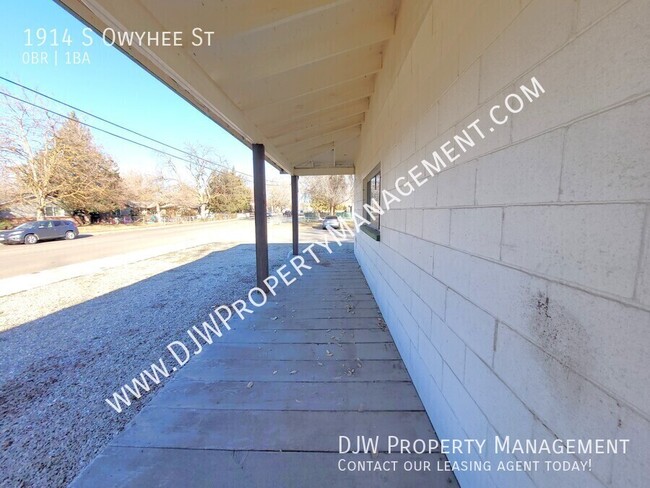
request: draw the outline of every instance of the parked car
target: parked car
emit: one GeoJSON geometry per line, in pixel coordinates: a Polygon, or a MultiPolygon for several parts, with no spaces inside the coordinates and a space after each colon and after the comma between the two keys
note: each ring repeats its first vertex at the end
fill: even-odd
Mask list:
{"type": "Polygon", "coordinates": [[[329,226],[333,228],[338,229],[340,228],[340,222],[337,216],[328,216],[323,219],[322,224],[322,229],[325,229],[329,226]]]}
{"type": "Polygon", "coordinates": [[[78,229],[72,221],[64,220],[47,220],[45,221],[34,221],[24,223],[12,229],[0,233],[0,243],[7,244],[16,244],[20,243],[29,244],[34,244],[40,241],[58,239],[73,240],[79,235],[78,229]]]}

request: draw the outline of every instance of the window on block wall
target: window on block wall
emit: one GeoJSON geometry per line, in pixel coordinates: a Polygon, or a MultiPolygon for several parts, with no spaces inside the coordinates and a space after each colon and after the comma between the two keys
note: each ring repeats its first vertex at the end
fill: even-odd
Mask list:
{"type": "MultiPolygon", "coordinates": [[[[364,180],[364,203],[371,207],[375,207],[381,204],[381,172],[380,165],[379,165],[373,169],[364,180]],[[377,202],[373,205],[372,201],[377,202]]],[[[368,225],[363,224],[362,230],[379,242],[379,232],[381,224],[381,216],[374,212],[374,220],[366,209],[364,211],[364,217],[369,221],[368,225]]]]}

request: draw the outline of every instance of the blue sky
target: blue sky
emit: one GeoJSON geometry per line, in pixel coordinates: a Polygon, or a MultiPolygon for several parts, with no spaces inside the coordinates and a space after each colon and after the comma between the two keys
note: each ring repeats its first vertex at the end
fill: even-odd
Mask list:
{"type": "MultiPolygon", "coordinates": [[[[0,21],[0,75],[19,82],[48,95],[176,147],[183,147],[186,141],[214,147],[217,153],[241,172],[252,174],[251,151],[202,114],[115,48],[106,45],[92,32],[93,44],[86,48],[82,42],[88,42],[83,33],[86,26],[51,0],[4,1],[0,21]],[[65,51],[86,53],[90,63],[77,65],[65,63],[65,51]],[[24,62],[31,52],[45,52],[48,56],[47,63],[24,62]],[[40,27],[48,31],[45,44],[38,48],[37,31],[40,27]],[[50,29],[56,29],[60,44],[58,48],[49,46],[54,37],[50,29]],[[69,35],[70,46],[62,45],[61,38],[66,28],[69,35]],[[27,29],[31,29],[32,47],[27,46],[27,29]],[[54,64],[54,51],[58,51],[58,64],[54,64]]],[[[122,170],[152,171],[164,157],[149,150],[95,131],[95,138],[105,151],[113,157],[122,170]]],[[[115,132],[119,130],[82,115],[82,120],[115,132]]],[[[0,79],[0,90],[18,93],[14,87],[0,79]]],[[[267,178],[279,180],[277,171],[267,164],[267,178]]],[[[70,110],[51,103],[52,109],[66,113],[70,110]]],[[[135,138],[132,134],[124,133],[130,138],[135,138]]]]}

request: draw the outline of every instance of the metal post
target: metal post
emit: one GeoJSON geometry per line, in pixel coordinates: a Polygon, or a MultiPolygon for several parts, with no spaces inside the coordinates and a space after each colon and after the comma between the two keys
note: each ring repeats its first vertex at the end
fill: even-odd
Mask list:
{"type": "Polygon", "coordinates": [[[292,224],[293,246],[293,255],[299,255],[299,240],[298,217],[298,175],[291,175],[291,208],[292,224]]]}
{"type": "Polygon", "coordinates": [[[267,220],[266,199],[265,164],[265,149],[263,144],[253,144],[252,148],[253,154],[254,205],[255,215],[256,266],[257,278],[257,286],[263,289],[267,289],[263,281],[269,275],[268,255],[267,220]]]}

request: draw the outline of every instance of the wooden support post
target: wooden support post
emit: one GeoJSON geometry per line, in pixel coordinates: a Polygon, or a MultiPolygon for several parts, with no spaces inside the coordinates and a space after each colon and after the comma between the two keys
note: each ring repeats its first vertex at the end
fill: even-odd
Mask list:
{"type": "Polygon", "coordinates": [[[299,239],[298,216],[299,209],[298,208],[298,175],[291,175],[291,213],[292,219],[293,251],[293,255],[299,255],[299,239]]]}
{"type": "Polygon", "coordinates": [[[266,199],[265,164],[265,149],[263,144],[253,144],[252,148],[253,154],[254,205],[255,215],[255,234],[256,256],[257,287],[267,290],[263,280],[267,278],[269,273],[268,254],[267,220],[266,199]]]}

